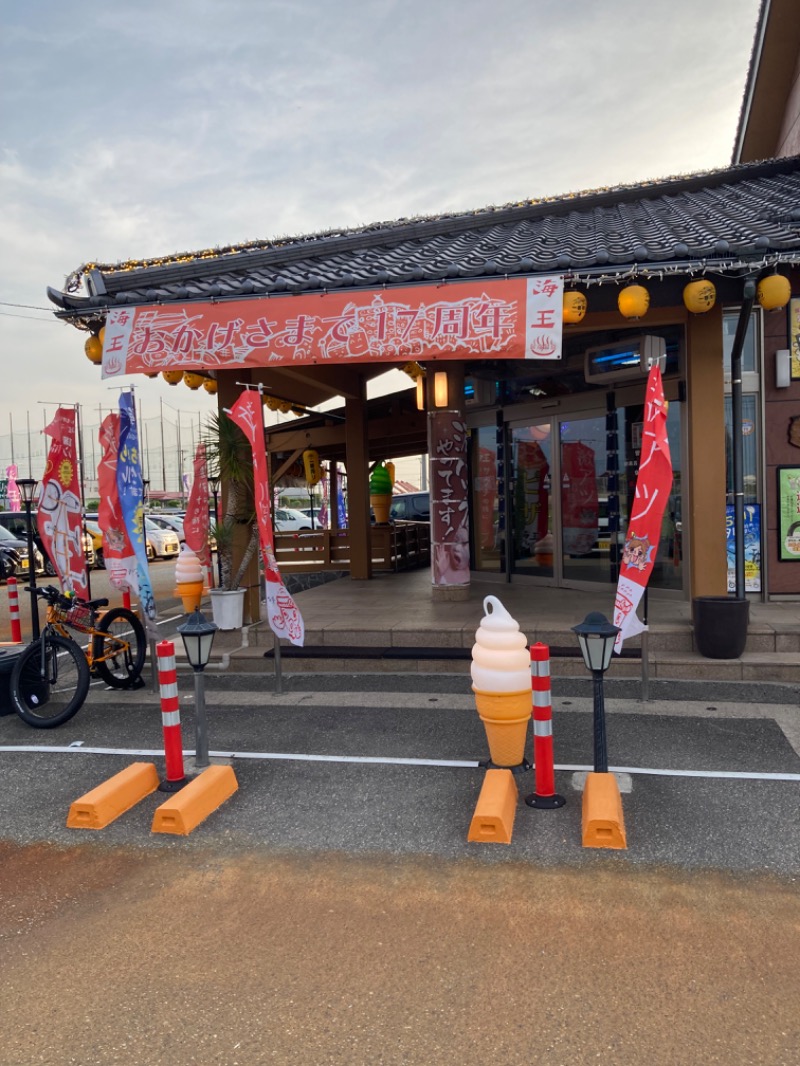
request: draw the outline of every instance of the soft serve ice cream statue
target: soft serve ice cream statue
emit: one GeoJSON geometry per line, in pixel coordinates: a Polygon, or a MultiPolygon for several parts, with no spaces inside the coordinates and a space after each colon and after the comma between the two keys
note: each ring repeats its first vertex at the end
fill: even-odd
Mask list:
{"type": "Polygon", "coordinates": [[[490,595],[484,599],[484,615],[478,628],[472,654],[471,674],[478,712],[486,728],[492,763],[497,766],[516,766],[523,762],[528,726],[532,711],[530,653],[525,635],[497,598],[490,595]]]}

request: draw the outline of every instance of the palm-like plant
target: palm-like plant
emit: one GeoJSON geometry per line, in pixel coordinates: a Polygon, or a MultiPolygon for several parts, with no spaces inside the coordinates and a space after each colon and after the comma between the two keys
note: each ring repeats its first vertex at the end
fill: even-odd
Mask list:
{"type": "Polygon", "coordinates": [[[231,591],[237,589],[258,547],[258,529],[253,502],[253,465],[251,448],[240,428],[223,412],[214,412],[206,424],[206,448],[209,476],[218,477],[226,491],[225,513],[221,519],[213,524],[211,533],[216,538],[222,588],[231,591]],[[238,565],[234,566],[235,532],[239,526],[248,526],[250,535],[238,565]]]}

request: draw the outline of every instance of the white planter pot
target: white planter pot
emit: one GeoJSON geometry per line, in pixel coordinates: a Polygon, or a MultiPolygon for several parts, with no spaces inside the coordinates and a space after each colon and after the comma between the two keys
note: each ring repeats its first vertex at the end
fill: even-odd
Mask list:
{"type": "Polygon", "coordinates": [[[220,630],[232,630],[241,628],[243,624],[244,599],[246,590],[242,588],[234,590],[211,589],[210,594],[213,620],[220,630]]]}

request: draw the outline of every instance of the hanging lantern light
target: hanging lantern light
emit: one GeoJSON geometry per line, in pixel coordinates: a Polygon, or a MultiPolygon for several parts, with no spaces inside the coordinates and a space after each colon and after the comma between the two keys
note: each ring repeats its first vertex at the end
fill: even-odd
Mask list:
{"type": "Polygon", "coordinates": [[[586,297],[583,293],[576,291],[565,291],[563,295],[563,322],[569,324],[576,324],[582,321],[586,313],[588,305],[586,297]]]}
{"type": "Polygon", "coordinates": [[[392,485],[394,488],[395,480],[395,464],[390,461],[386,461],[384,464],[386,468],[389,473],[392,485]]]}
{"type": "Polygon", "coordinates": [[[187,387],[194,391],[200,388],[204,383],[205,379],[204,375],[194,372],[188,371],[183,373],[183,380],[187,387]]]}
{"type": "Polygon", "coordinates": [[[786,306],[791,296],[791,286],[789,280],[782,275],[776,273],[763,278],[758,282],[756,296],[758,302],[765,311],[780,310],[786,306]]]}
{"type": "Polygon", "coordinates": [[[291,412],[292,408],[292,404],[288,401],[282,400],[278,400],[278,410],[282,413],[287,414],[291,412]]]}
{"type": "Polygon", "coordinates": [[[98,335],[101,345],[104,345],[105,328],[104,326],[100,328],[98,335]]]}
{"type": "Polygon", "coordinates": [[[87,339],[85,343],[85,353],[87,357],[93,365],[98,365],[102,362],[103,346],[101,341],[98,336],[92,334],[87,339]]]}
{"type": "Polygon", "coordinates": [[[703,278],[688,283],[683,290],[683,303],[692,314],[702,314],[713,308],[716,300],[716,290],[714,284],[707,279],[703,278]]]}
{"type": "Polygon", "coordinates": [[[179,370],[166,370],[161,373],[163,378],[169,385],[176,385],[183,380],[183,371],[179,370]]]}
{"type": "Polygon", "coordinates": [[[211,395],[216,395],[218,387],[216,379],[208,378],[204,380],[203,385],[204,389],[211,395]]]}
{"type": "Polygon", "coordinates": [[[280,401],[275,397],[271,395],[265,395],[263,401],[267,408],[272,411],[276,411],[279,409],[280,401]]]}
{"type": "Polygon", "coordinates": [[[313,449],[306,449],[303,453],[303,461],[304,473],[307,484],[311,487],[317,484],[321,480],[322,472],[318,453],[313,449]]]}
{"type": "Polygon", "coordinates": [[[158,377],[160,372],[156,371],[155,372],[147,373],[145,376],[148,378],[153,379],[158,377]]]}
{"type": "Polygon", "coordinates": [[[643,317],[649,308],[650,298],[648,290],[640,285],[630,285],[621,290],[618,297],[618,308],[623,317],[630,319],[637,319],[643,317]]]}

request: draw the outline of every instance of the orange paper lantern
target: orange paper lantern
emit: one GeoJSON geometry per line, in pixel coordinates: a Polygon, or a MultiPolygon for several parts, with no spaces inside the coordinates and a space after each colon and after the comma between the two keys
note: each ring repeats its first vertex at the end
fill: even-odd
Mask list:
{"type": "Polygon", "coordinates": [[[618,297],[618,307],[621,314],[628,319],[637,319],[643,317],[649,308],[650,298],[648,290],[641,285],[630,285],[621,290],[618,297]]]}
{"type": "Polygon", "coordinates": [[[166,370],[161,373],[163,378],[169,385],[176,385],[183,380],[183,371],[177,370],[166,370]]]}
{"type": "Polygon", "coordinates": [[[570,324],[576,324],[582,321],[585,316],[587,309],[587,301],[586,297],[583,293],[575,291],[565,291],[563,295],[563,322],[570,324]]]}
{"type": "Polygon", "coordinates": [[[85,345],[85,353],[87,357],[94,365],[98,365],[102,362],[103,346],[98,336],[92,335],[87,338],[85,345]]]}
{"type": "Polygon", "coordinates": [[[693,281],[687,284],[683,291],[683,300],[686,307],[691,313],[700,314],[707,312],[714,306],[716,299],[716,289],[712,282],[705,278],[693,281]]]}
{"type": "Polygon", "coordinates": [[[761,307],[766,311],[779,310],[787,305],[791,296],[791,286],[789,280],[780,274],[774,274],[761,279],[757,286],[756,298],[761,307]]]}

